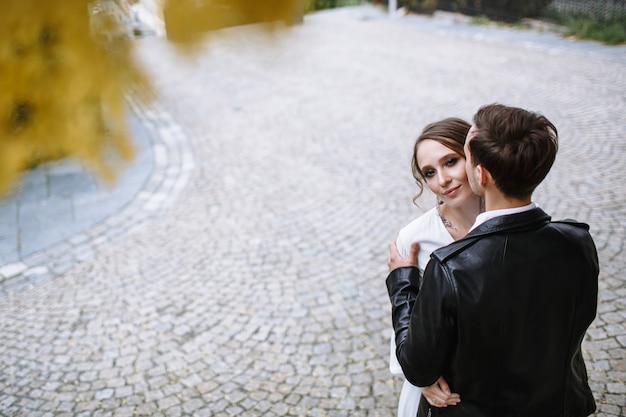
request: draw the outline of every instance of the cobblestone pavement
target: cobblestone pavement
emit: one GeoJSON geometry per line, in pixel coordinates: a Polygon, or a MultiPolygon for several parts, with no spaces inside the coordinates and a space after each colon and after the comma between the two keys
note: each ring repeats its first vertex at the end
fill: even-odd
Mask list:
{"type": "MultiPolygon", "coordinates": [[[[151,172],[156,171],[151,153],[156,141],[150,139],[143,125],[145,121],[140,122],[135,114],[131,114],[129,125],[136,154],[131,163],[127,164],[118,172],[116,181],[112,183],[102,181],[84,165],[72,160],[62,160],[45,163],[25,172],[10,192],[0,197],[0,284],[7,279],[12,279],[12,288],[16,283],[14,277],[16,272],[26,271],[31,263],[31,254],[36,260],[35,265],[42,264],[41,253],[50,248],[58,248],[58,243],[67,239],[76,240],[76,236],[122,209],[143,188],[151,172]]],[[[26,275],[33,277],[37,274],[31,270],[26,275]]],[[[40,272],[48,269],[39,267],[40,272]]],[[[51,262],[42,262],[48,266],[51,262]]]]}
{"type": "MultiPolygon", "coordinates": [[[[363,6],[307,15],[303,24],[280,36],[259,40],[251,27],[226,30],[192,58],[182,58],[159,38],[144,38],[137,45],[163,96],[153,108],[136,109],[159,139],[154,152],[155,167],[147,186],[127,208],[85,232],[59,255],[67,266],[32,282],[24,272],[36,269],[36,258],[7,271],[0,303],[0,416],[393,416],[401,383],[388,373],[389,304],[384,285],[387,245],[399,228],[433,204],[433,197],[424,196],[421,210],[411,205],[410,151],[414,138],[426,123],[451,114],[469,119],[480,105],[496,101],[541,111],[559,127],[561,148],[555,167],[536,195],[536,201],[556,218],[573,217],[590,223],[602,259],[598,315],[583,346],[600,416],[626,416],[626,316],[624,275],[626,123],[626,48],[561,39],[553,34],[474,26],[452,20],[410,16],[391,19],[375,8],[363,6]]],[[[49,255],[40,262],[55,262],[49,255]]]]}

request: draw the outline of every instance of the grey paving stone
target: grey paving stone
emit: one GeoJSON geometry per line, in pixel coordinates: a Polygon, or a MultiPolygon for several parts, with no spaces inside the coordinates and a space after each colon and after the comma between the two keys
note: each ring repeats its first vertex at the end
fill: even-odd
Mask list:
{"type": "Polygon", "coordinates": [[[58,196],[70,196],[76,193],[83,193],[92,192],[97,189],[97,184],[92,175],[84,170],[76,173],[56,174],[49,174],[48,178],[50,194],[58,196]]]}
{"type": "Polygon", "coordinates": [[[39,201],[47,198],[51,195],[49,185],[47,171],[43,166],[25,171],[15,186],[16,190],[10,197],[15,200],[24,201],[39,201]]]}

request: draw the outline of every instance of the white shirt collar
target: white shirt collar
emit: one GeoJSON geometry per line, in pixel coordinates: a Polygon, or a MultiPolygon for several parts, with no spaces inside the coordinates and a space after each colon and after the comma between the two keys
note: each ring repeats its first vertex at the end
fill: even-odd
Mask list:
{"type": "Polygon", "coordinates": [[[470,230],[471,231],[486,221],[496,217],[507,215],[515,214],[527,211],[534,209],[538,207],[536,203],[532,202],[525,206],[520,207],[503,209],[487,211],[479,214],[470,230]]]}

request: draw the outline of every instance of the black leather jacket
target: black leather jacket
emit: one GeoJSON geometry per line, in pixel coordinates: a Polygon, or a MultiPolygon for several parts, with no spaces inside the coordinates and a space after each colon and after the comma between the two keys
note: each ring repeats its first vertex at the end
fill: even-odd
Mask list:
{"type": "MultiPolygon", "coordinates": [[[[599,269],[596,248],[585,224],[570,221],[552,222],[545,212],[538,208],[526,212],[494,218],[479,226],[464,238],[433,252],[420,287],[418,268],[404,267],[392,271],[386,280],[392,306],[392,318],[395,331],[398,359],[408,380],[417,386],[430,386],[442,375],[462,399],[458,406],[431,409],[432,416],[529,416],[580,417],[595,412],[595,403],[587,381],[587,374],[581,351],[582,340],[596,313],[599,269]]],[[[428,415],[428,402],[422,399],[418,416],[428,415]]]]}

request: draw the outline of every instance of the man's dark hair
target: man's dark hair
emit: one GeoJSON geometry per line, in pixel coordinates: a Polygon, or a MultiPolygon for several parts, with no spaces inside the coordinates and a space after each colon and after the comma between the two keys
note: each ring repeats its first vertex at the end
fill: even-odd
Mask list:
{"type": "Polygon", "coordinates": [[[558,135],[556,127],[544,116],[524,109],[496,104],[490,104],[480,108],[474,116],[475,129],[469,144],[473,165],[481,165],[488,170],[500,191],[509,197],[521,199],[529,197],[549,172],[555,159],[558,148],[558,135]]]}

